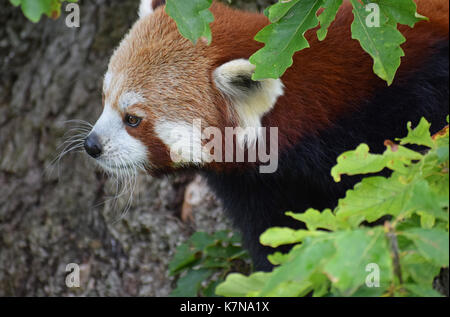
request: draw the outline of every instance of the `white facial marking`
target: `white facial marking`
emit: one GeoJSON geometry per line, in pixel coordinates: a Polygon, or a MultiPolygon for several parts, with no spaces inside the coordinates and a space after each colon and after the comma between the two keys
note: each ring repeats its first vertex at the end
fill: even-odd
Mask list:
{"type": "Polygon", "coordinates": [[[267,165],[261,165],[259,169],[261,173],[272,173],[276,171],[278,167],[278,127],[271,127],[268,136],[266,127],[261,127],[251,132],[256,128],[246,128],[242,133],[255,135],[259,142],[259,146],[251,148],[246,151],[237,144],[235,148],[234,141],[240,130],[244,130],[240,127],[235,128],[229,127],[225,127],[225,139],[223,139],[222,132],[219,128],[213,127],[207,127],[202,131],[201,119],[194,119],[192,124],[182,121],[161,120],[156,123],[155,130],[157,135],[168,147],[170,151],[170,159],[174,162],[176,167],[188,166],[193,164],[197,165],[214,162],[223,162],[223,154],[225,154],[225,162],[253,162],[270,163],[267,165]],[[267,154],[267,135],[270,145],[267,154]],[[209,140],[204,145],[202,140],[209,140]]]}
{"type": "Polygon", "coordinates": [[[111,72],[107,72],[104,77],[103,92],[104,90],[104,92],[108,90],[111,84],[112,79],[113,75],[111,72]]]}
{"type": "Polygon", "coordinates": [[[123,91],[122,86],[123,88],[127,78],[125,74],[123,72],[121,73],[115,74],[111,74],[110,85],[109,83],[108,89],[104,91],[109,96],[109,100],[116,100],[120,97],[119,94],[123,91]]]}
{"type": "Polygon", "coordinates": [[[125,111],[128,107],[138,103],[144,103],[145,101],[141,94],[134,92],[127,92],[123,94],[119,97],[119,99],[118,104],[120,109],[125,111]]]}
{"type": "Polygon", "coordinates": [[[171,160],[176,163],[201,163],[210,153],[202,153],[203,147],[202,148],[201,120],[195,120],[191,123],[181,121],[159,120],[155,126],[155,131],[160,140],[167,145],[170,150],[171,160]]]}
{"type": "MultiPolygon", "coordinates": [[[[245,128],[255,128],[255,132],[261,125],[261,118],[274,107],[278,98],[284,94],[284,86],[280,79],[266,79],[258,82],[260,87],[256,86],[250,89],[245,89],[232,83],[235,79],[244,76],[250,78],[256,67],[245,59],[237,59],[224,64],[214,71],[214,79],[217,86],[231,101],[237,114],[238,114],[240,127],[245,128]]],[[[257,142],[258,134],[241,133],[237,135],[238,142],[243,145],[252,146],[257,142]]]]}
{"type": "Polygon", "coordinates": [[[153,0],[141,0],[141,2],[139,8],[139,17],[142,18],[143,18],[153,13],[153,6],[152,4],[153,0]]]}

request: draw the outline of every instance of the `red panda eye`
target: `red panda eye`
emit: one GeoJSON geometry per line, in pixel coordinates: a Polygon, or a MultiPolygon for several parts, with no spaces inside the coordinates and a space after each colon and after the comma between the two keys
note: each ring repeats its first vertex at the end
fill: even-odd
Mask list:
{"type": "Polygon", "coordinates": [[[125,116],[125,123],[130,126],[133,127],[137,127],[140,123],[142,120],[142,119],[136,116],[131,115],[127,114],[125,116]]]}

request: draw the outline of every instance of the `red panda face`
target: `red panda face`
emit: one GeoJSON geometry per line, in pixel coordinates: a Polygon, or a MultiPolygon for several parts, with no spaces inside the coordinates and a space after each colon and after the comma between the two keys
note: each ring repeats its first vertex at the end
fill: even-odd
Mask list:
{"type": "MultiPolygon", "coordinates": [[[[140,169],[145,169],[152,174],[167,171],[193,164],[198,165],[206,164],[203,155],[193,154],[195,128],[193,122],[201,122],[199,129],[207,127],[215,127],[221,131],[228,127],[261,127],[261,117],[271,110],[279,96],[283,94],[283,86],[280,80],[268,80],[257,82],[250,80],[255,67],[243,58],[228,60],[222,56],[221,49],[213,45],[209,46],[201,40],[195,45],[180,35],[174,22],[165,13],[162,7],[153,11],[150,1],[142,1],[138,20],[113,54],[104,78],[103,93],[103,111],[86,141],[85,146],[88,153],[95,158],[102,167],[111,172],[136,172],[140,169]],[[175,145],[184,149],[183,154],[175,160],[170,151],[175,145]]],[[[237,135],[237,142],[250,144],[257,135],[247,134],[237,135]]],[[[218,8],[228,10],[223,5],[218,8]]]]}

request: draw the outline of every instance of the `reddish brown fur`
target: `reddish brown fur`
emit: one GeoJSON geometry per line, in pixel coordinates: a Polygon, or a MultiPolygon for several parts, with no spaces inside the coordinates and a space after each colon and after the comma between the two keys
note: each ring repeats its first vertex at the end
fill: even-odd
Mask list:
{"type": "Polygon", "coordinates": [[[165,4],[165,0],[153,0],[152,3],[152,8],[155,9],[160,6],[165,4]]]}
{"type": "MultiPolygon", "coordinates": [[[[318,41],[315,30],[308,31],[306,35],[311,47],[295,54],[293,66],[287,70],[282,79],[286,87],[284,96],[279,99],[273,111],[264,118],[263,125],[278,127],[280,135],[280,148],[298,142],[299,137],[326,127],[341,114],[351,110],[348,106],[350,102],[368,97],[379,87],[387,84],[374,74],[372,68],[373,62],[370,56],[364,52],[357,41],[351,39],[350,25],[353,20],[350,3],[346,2],[338,14],[336,20],[330,28],[327,38],[322,42],[318,41]]],[[[216,19],[212,26],[213,36],[212,46],[208,49],[217,60],[216,65],[237,58],[247,58],[262,46],[251,38],[268,22],[264,16],[242,12],[216,5],[213,9],[216,19]]],[[[405,54],[397,74],[396,81],[404,80],[406,71],[420,66],[424,56],[430,55],[430,49],[436,41],[448,36],[448,24],[449,2],[445,0],[417,0],[419,13],[428,17],[430,21],[417,23],[413,29],[406,26],[400,26],[400,30],[407,40],[403,47],[405,54]]]]}
{"type": "MultiPolygon", "coordinates": [[[[152,16],[139,20],[121,46],[115,53],[110,65],[110,70],[115,73],[125,72],[128,80],[124,86],[140,92],[150,101],[146,106],[138,105],[148,114],[138,129],[129,129],[129,133],[142,140],[147,145],[150,155],[149,160],[162,170],[169,170],[171,165],[168,148],[155,136],[154,126],[158,118],[184,119],[188,122],[200,117],[206,125],[222,128],[237,125],[235,115],[228,103],[214,85],[212,77],[213,71],[222,64],[237,58],[247,58],[264,45],[253,40],[257,32],[269,23],[265,15],[235,10],[216,2],[211,8],[216,20],[211,24],[213,40],[210,46],[200,40],[196,46],[179,35],[175,22],[164,13],[164,7],[157,8],[152,16]]],[[[349,3],[345,3],[329,30],[326,40],[319,42],[314,29],[305,34],[311,47],[294,54],[294,65],[283,75],[282,80],[286,87],[284,96],[280,97],[274,109],[263,118],[263,126],[279,128],[279,143],[281,148],[297,143],[301,137],[326,128],[342,114],[350,111],[349,106],[357,101],[371,96],[377,88],[387,84],[372,73],[372,58],[362,50],[357,41],[351,39],[350,27],[353,17],[349,3]]],[[[395,81],[405,80],[407,71],[419,67],[424,57],[430,55],[431,48],[435,42],[448,36],[448,0],[417,0],[419,13],[428,17],[431,21],[417,23],[413,30],[405,25],[399,28],[408,41],[402,46],[406,54],[398,71],[395,81]]],[[[117,104],[117,100],[110,96],[106,97],[113,105],[117,104]]]]}
{"type": "MultiPolygon", "coordinates": [[[[287,70],[282,79],[286,86],[286,95],[280,98],[277,105],[270,115],[265,118],[265,126],[278,126],[284,138],[280,140],[282,144],[298,142],[299,137],[326,127],[341,114],[350,111],[349,107],[350,101],[356,101],[369,97],[377,88],[387,84],[374,74],[372,68],[373,62],[369,55],[363,52],[358,42],[351,39],[350,25],[353,20],[350,3],[346,3],[340,10],[336,20],[330,28],[327,38],[322,42],[318,41],[314,30],[305,34],[311,47],[294,55],[294,66],[287,70]]],[[[448,36],[448,1],[442,0],[423,0],[419,2],[418,12],[430,18],[430,22],[419,22],[414,29],[403,26],[399,28],[408,41],[402,46],[405,54],[395,80],[400,81],[404,79],[405,71],[420,66],[424,56],[430,55],[429,48],[438,40],[444,36],[448,36]]]]}

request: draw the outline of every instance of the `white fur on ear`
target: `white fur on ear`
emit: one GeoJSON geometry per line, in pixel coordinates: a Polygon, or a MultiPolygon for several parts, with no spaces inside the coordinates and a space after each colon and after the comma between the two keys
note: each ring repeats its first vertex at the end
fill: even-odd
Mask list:
{"type": "Polygon", "coordinates": [[[143,18],[153,13],[154,12],[153,7],[153,0],[141,0],[141,2],[139,8],[139,17],[142,18],[143,18]]]}
{"type": "MultiPolygon", "coordinates": [[[[216,86],[225,96],[229,98],[239,118],[240,127],[245,129],[248,128],[257,128],[261,127],[261,118],[274,107],[278,98],[284,94],[284,85],[280,79],[267,79],[259,81],[253,81],[251,78],[256,67],[245,59],[237,59],[226,63],[216,69],[213,75],[216,86]]],[[[257,139],[257,135],[250,136],[248,135],[237,136],[241,144],[247,143],[248,146],[256,143],[257,139]]]]}

